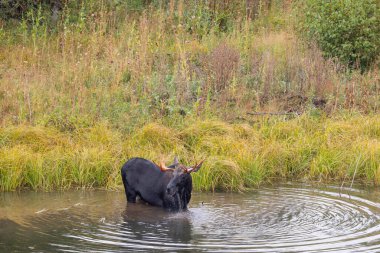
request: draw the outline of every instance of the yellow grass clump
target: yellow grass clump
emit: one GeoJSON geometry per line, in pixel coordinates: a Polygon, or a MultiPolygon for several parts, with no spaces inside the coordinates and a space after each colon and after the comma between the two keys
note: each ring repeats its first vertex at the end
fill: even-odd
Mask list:
{"type": "Polygon", "coordinates": [[[295,180],[342,181],[354,180],[374,184],[380,184],[380,137],[378,129],[379,120],[377,116],[349,116],[333,118],[315,117],[305,115],[291,120],[264,120],[252,125],[244,124],[230,124],[215,120],[197,120],[174,127],[166,126],[157,122],[148,124],[129,133],[122,133],[105,124],[100,123],[90,127],[77,129],[73,132],[61,132],[52,127],[13,126],[0,129],[0,186],[2,191],[9,191],[26,188],[48,190],[78,187],[97,187],[116,188],[121,186],[120,168],[127,159],[138,156],[157,162],[161,160],[169,163],[176,154],[184,164],[193,165],[201,159],[206,158],[201,170],[193,175],[194,189],[205,191],[241,191],[265,183],[291,179],[295,180]]]}

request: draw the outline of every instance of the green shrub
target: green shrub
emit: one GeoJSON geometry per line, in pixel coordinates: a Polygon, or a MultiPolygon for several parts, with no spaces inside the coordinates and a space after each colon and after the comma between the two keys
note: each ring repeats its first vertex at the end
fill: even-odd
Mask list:
{"type": "Polygon", "coordinates": [[[301,20],[301,27],[307,38],[312,41],[316,41],[326,56],[339,59],[342,63],[347,64],[351,67],[358,67],[365,71],[377,58],[380,52],[380,15],[379,4],[377,0],[315,0],[307,0],[305,1],[300,1],[301,5],[299,9],[301,20]]]}
{"type": "Polygon", "coordinates": [[[153,2],[150,0],[109,0],[105,1],[89,0],[0,0],[0,19],[7,20],[12,19],[16,19],[20,20],[25,17],[28,13],[33,13],[39,8],[43,10],[44,14],[52,19],[53,23],[59,18],[63,11],[67,14],[74,15],[70,17],[72,22],[78,22],[79,16],[81,12],[85,11],[94,13],[96,11],[113,9],[112,10],[124,9],[127,8],[131,10],[141,10],[153,2]]]}
{"type": "Polygon", "coordinates": [[[21,17],[32,9],[36,9],[40,6],[42,6],[48,8],[57,8],[57,9],[61,8],[63,1],[61,0],[0,0],[0,18],[6,19],[13,18],[21,18],[21,17]]]}

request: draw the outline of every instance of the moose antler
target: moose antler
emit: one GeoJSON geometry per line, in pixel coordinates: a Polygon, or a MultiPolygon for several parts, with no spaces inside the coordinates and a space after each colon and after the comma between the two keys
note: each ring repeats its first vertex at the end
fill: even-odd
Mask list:
{"type": "Polygon", "coordinates": [[[163,161],[161,161],[159,165],[157,165],[160,169],[163,173],[164,172],[168,170],[172,170],[172,169],[167,167],[163,161]]]}
{"type": "Polygon", "coordinates": [[[187,173],[196,172],[199,170],[205,160],[204,158],[200,163],[195,163],[197,164],[193,167],[189,167],[191,168],[187,169],[187,173]]]}

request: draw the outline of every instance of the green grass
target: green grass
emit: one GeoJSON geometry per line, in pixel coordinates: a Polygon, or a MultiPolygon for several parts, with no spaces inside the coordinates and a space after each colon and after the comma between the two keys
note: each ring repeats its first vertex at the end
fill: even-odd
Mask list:
{"type": "Polygon", "coordinates": [[[192,165],[201,159],[206,158],[202,169],[193,175],[195,190],[208,191],[220,190],[229,191],[242,191],[248,188],[257,187],[264,183],[273,183],[285,180],[314,180],[326,182],[348,180],[353,180],[371,184],[380,184],[380,120],[377,115],[369,116],[353,115],[330,118],[305,115],[290,120],[280,119],[262,119],[251,125],[245,124],[230,124],[217,120],[189,119],[187,123],[173,127],[154,122],[147,124],[143,127],[135,129],[128,134],[123,134],[107,125],[100,123],[90,127],[79,128],[72,132],[63,132],[53,127],[29,126],[18,126],[4,127],[0,129],[0,186],[2,191],[10,191],[22,189],[45,190],[66,189],[75,187],[86,188],[99,187],[116,188],[121,187],[120,168],[127,159],[138,156],[156,161],[163,160],[169,163],[175,155],[179,156],[182,163],[192,165]]]}

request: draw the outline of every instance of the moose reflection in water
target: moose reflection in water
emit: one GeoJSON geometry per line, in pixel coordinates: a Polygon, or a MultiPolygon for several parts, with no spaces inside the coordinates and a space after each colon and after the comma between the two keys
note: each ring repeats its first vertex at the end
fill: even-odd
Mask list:
{"type": "Polygon", "coordinates": [[[203,161],[197,164],[193,167],[187,167],[179,163],[177,158],[174,159],[174,163],[167,167],[161,161],[160,165],[157,165],[152,162],[142,158],[132,158],[124,164],[121,170],[121,174],[127,199],[128,202],[135,203],[137,197],[154,206],[164,207],[164,208],[175,211],[185,210],[191,198],[192,184],[192,180],[191,173],[199,170],[203,162],[203,161]]]}
{"type": "Polygon", "coordinates": [[[150,240],[166,242],[186,244],[190,242],[192,238],[192,227],[190,214],[187,212],[174,213],[165,211],[166,210],[155,206],[129,204],[122,214],[123,220],[124,222],[120,225],[124,231],[133,231],[134,239],[142,241],[150,241],[150,240]]]}

